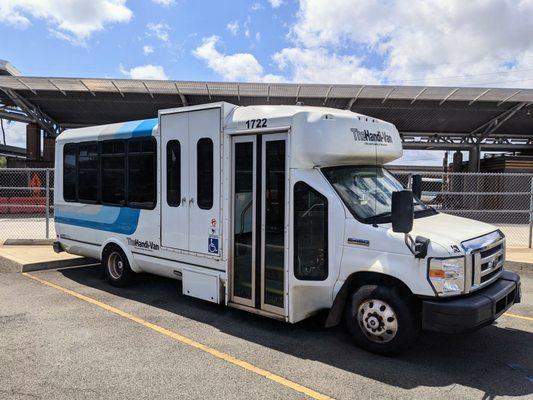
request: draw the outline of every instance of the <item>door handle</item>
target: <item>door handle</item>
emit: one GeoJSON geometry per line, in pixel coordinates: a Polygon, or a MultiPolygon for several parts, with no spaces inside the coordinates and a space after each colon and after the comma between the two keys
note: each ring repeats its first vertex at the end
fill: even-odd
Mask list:
{"type": "Polygon", "coordinates": [[[191,197],[189,200],[189,205],[193,204],[194,202],[194,198],[191,197]]]}
{"type": "Polygon", "coordinates": [[[185,205],[187,199],[185,198],[187,197],[182,197],[181,201],[182,205],[185,205]]]}

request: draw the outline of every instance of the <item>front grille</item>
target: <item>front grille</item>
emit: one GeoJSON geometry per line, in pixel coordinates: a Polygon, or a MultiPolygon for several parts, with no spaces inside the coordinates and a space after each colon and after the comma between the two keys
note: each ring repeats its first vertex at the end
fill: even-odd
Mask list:
{"type": "Polygon", "coordinates": [[[481,252],[481,255],[482,259],[488,257],[497,253],[503,249],[503,244],[499,244],[499,245],[492,247],[493,248],[481,252]]]}
{"type": "Polygon", "coordinates": [[[482,276],[480,280],[480,283],[483,284],[488,281],[489,281],[501,272],[502,268],[501,265],[500,267],[494,270],[493,270],[486,275],[482,276]]]}
{"type": "Polygon", "coordinates": [[[505,258],[505,239],[503,234],[498,230],[487,235],[466,241],[462,243],[466,251],[471,254],[471,281],[469,286],[471,292],[491,283],[499,277],[503,269],[505,258]]]}

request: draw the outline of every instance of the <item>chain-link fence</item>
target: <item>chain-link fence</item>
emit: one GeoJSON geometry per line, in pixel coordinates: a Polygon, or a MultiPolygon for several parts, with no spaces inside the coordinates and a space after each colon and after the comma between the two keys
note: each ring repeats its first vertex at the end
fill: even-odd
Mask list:
{"type": "MultiPolygon", "coordinates": [[[[422,200],[440,211],[497,225],[506,234],[508,247],[532,247],[533,207],[533,174],[446,173],[440,172],[415,172],[423,177],[422,184],[422,200]]],[[[53,189],[54,173],[53,169],[0,169],[0,242],[9,239],[32,239],[55,238],[53,219],[53,189]]],[[[410,177],[414,174],[407,171],[393,171],[393,173],[404,185],[408,185],[410,177]]]]}
{"type": "MultiPolygon", "coordinates": [[[[533,174],[491,173],[455,173],[433,172],[415,172],[422,177],[422,201],[442,212],[489,223],[499,227],[507,237],[507,245],[513,247],[531,247],[532,243],[533,193],[533,174]]],[[[408,185],[410,177],[416,173],[393,171],[394,175],[404,184],[408,185]]]]}
{"type": "Polygon", "coordinates": [[[9,168],[0,170],[0,244],[7,239],[36,239],[55,238],[55,233],[53,219],[53,199],[54,173],[53,169],[27,169],[9,168]]]}

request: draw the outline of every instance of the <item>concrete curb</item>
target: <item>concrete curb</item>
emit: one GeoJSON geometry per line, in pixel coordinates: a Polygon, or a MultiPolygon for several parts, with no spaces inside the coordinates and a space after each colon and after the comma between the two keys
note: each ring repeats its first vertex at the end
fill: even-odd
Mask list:
{"type": "Polygon", "coordinates": [[[8,246],[17,245],[52,245],[54,241],[53,239],[6,239],[3,244],[4,245],[8,246]]]}
{"type": "Polygon", "coordinates": [[[97,260],[81,257],[75,257],[70,259],[58,260],[52,260],[54,261],[46,260],[39,262],[29,263],[12,256],[8,256],[0,255],[0,273],[17,273],[60,268],[87,265],[98,262],[97,260]]]}

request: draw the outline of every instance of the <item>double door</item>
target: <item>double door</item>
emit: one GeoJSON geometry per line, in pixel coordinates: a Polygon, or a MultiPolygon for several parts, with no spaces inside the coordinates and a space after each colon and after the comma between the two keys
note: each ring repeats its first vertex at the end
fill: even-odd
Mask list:
{"type": "Polygon", "coordinates": [[[234,137],[232,143],[232,192],[231,281],[231,302],[282,315],[286,307],[287,251],[287,204],[288,194],[287,135],[284,133],[234,137]]]}
{"type": "Polygon", "coordinates": [[[163,246],[217,257],[220,253],[219,229],[220,205],[220,108],[214,108],[194,111],[163,114],[160,117],[161,147],[161,197],[161,238],[163,246]]]}

